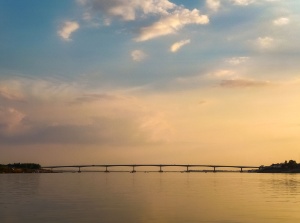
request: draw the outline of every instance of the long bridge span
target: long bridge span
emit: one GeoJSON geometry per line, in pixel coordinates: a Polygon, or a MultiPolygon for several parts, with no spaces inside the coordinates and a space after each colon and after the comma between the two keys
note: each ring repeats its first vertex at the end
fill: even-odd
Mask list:
{"type": "Polygon", "coordinates": [[[245,169],[258,169],[261,167],[255,166],[247,166],[239,165],[241,166],[227,165],[213,165],[191,164],[101,164],[99,165],[74,165],[48,166],[44,166],[41,168],[47,169],[51,169],[53,172],[53,169],[77,168],[79,173],[81,172],[81,168],[87,168],[98,167],[103,168],[103,172],[107,172],[106,173],[110,172],[110,169],[114,167],[128,167],[130,172],[133,173],[137,172],[136,168],[141,167],[158,167],[158,172],[163,172],[163,168],[166,167],[182,167],[184,172],[188,172],[199,171],[201,170],[195,170],[195,168],[211,168],[213,169],[207,171],[216,172],[220,171],[220,168],[234,168],[240,170],[241,173],[245,169]]]}

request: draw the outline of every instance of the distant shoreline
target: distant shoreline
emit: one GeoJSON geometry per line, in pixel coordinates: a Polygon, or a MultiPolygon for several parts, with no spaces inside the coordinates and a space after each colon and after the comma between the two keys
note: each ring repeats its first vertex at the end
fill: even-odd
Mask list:
{"type": "Polygon", "coordinates": [[[0,173],[4,174],[8,174],[13,173],[11,174],[18,173],[52,173],[52,170],[45,169],[41,168],[41,166],[40,164],[32,163],[15,163],[13,164],[8,164],[6,165],[0,164],[0,173]]]}
{"type": "Polygon", "coordinates": [[[0,172],[0,174],[11,174],[26,173],[53,173],[53,171],[44,169],[1,169],[0,172]]]}
{"type": "MultiPolygon", "coordinates": [[[[279,174],[293,174],[300,173],[300,170],[282,171],[242,171],[244,172],[236,171],[214,171],[207,171],[197,170],[195,171],[165,171],[161,172],[155,171],[137,171],[134,173],[255,173],[262,174],[266,173],[279,174]]],[[[20,169],[16,170],[4,171],[0,171],[0,174],[27,174],[46,173],[78,173],[78,171],[54,171],[42,169],[38,170],[23,170],[20,169]]],[[[108,174],[104,171],[82,171],[79,173],[104,173],[108,174]]],[[[133,173],[130,171],[125,171],[119,170],[121,171],[109,171],[108,173],[133,173]]]]}
{"type": "Polygon", "coordinates": [[[162,165],[164,164],[156,165],[150,165],[142,164],[138,165],[134,164],[130,165],[99,165],[107,168],[103,171],[93,170],[83,170],[80,168],[89,167],[93,167],[98,165],[60,166],[55,166],[43,167],[39,164],[33,163],[16,163],[4,165],[5,164],[0,164],[0,174],[31,173],[58,173],[95,172],[107,172],[105,173],[114,172],[142,172],[146,173],[153,172],[165,172],[198,173],[209,173],[213,172],[224,173],[236,172],[249,173],[300,173],[300,164],[293,160],[286,162],[273,164],[269,166],[261,166],[257,167],[247,166],[231,166],[209,165],[175,165],[177,164],[169,165],[162,165]],[[137,166],[158,166],[160,167],[159,171],[148,170],[142,170],[138,171],[134,169],[137,166]],[[108,170],[108,167],[112,166],[126,166],[132,167],[132,171],[114,170],[108,170]],[[175,171],[165,170],[165,171],[161,168],[165,166],[181,166],[186,167],[186,170],[173,170],[175,171]],[[198,170],[196,169],[189,169],[189,167],[195,167],[193,166],[209,167],[213,167],[213,170],[207,169],[198,170]],[[53,168],[59,168],[67,167],[71,167],[78,168],[78,171],[74,170],[61,170],[57,169],[53,170],[53,168]],[[221,167],[233,167],[240,168],[240,171],[232,170],[222,170],[221,167]],[[252,168],[249,170],[245,171],[244,168],[252,168]],[[215,168],[220,168],[218,170],[215,168]],[[258,169],[251,169],[256,168],[258,169]]]}

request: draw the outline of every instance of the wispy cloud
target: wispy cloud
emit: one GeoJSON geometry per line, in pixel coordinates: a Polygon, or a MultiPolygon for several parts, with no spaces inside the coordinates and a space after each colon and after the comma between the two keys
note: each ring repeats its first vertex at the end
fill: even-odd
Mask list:
{"type": "Polygon", "coordinates": [[[1,135],[9,136],[15,134],[19,132],[23,129],[23,123],[22,123],[25,117],[25,114],[21,112],[14,108],[10,107],[0,107],[0,135],[3,134],[1,135]]]}
{"type": "Polygon", "coordinates": [[[141,50],[135,50],[131,52],[131,56],[133,61],[140,62],[144,60],[145,58],[146,60],[147,54],[145,53],[141,50]]]}
{"type": "Polygon", "coordinates": [[[255,0],[231,0],[232,3],[236,5],[239,5],[246,6],[250,4],[255,2],[255,0]]]}
{"type": "Polygon", "coordinates": [[[281,26],[288,25],[290,22],[289,18],[283,17],[276,19],[273,21],[273,24],[277,26],[281,26]]]}
{"type": "Polygon", "coordinates": [[[71,38],[72,33],[79,29],[80,25],[75,21],[65,21],[61,27],[58,31],[58,35],[63,39],[70,42],[71,38]]]}
{"type": "MultiPolygon", "coordinates": [[[[84,5],[89,10],[102,17],[106,25],[111,24],[111,21],[115,20],[132,21],[139,19],[145,20],[150,17],[153,22],[152,24],[139,28],[139,32],[137,37],[133,39],[139,42],[149,40],[161,36],[172,34],[177,32],[185,26],[191,24],[206,24],[210,21],[206,15],[201,15],[198,9],[189,10],[182,5],[177,5],[168,0],[145,0],[141,1],[131,0],[109,0],[111,1],[103,0],[86,0],[80,1],[80,5],[84,5]]],[[[92,20],[90,11],[86,13],[88,20],[92,20]]]]}
{"type": "Polygon", "coordinates": [[[85,94],[76,98],[72,103],[89,103],[97,101],[107,100],[109,101],[114,100],[118,100],[123,99],[118,96],[110,94],[105,93],[99,94],[101,93],[96,93],[92,94],[85,94]]]}
{"type": "Polygon", "coordinates": [[[182,40],[171,45],[173,46],[170,47],[170,51],[172,52],[176,52],[182,47],[185,45],[189,44],[191,42],[190,39],[185,39],[187,40],[182,40]]]}
{"type": "Polygon", "coordinates": [[[138,42],[145,41],[162,36],[173,34],[175,33],[187,25],[192,24],[196,24],[201,25],[209,23],[209,18],[205,15],[201,15],[199,10],[195,9],[191,11],[187,9],[183,8],[180,8],[168,15],[163,17],[158,21],[147,27],[144,27],[140,29],[138,37],[134,39],[138,42]]]}
{"type": "Polygon", "coordinates": [[[227,70],[223,69],[224,70],[219,70],[211,72],[204,74],[190,76],[184,77],[177,77],[175,80],[176,83],[183,84],[193,84],[200,83],[204,82],[204,84],[207,80],[212,81],[214,81],[222,79],[233,79],[238,77],[238,76],[235,71],[231,70],[227,70]]]}
{"type": "Polygon", "coordinates": [[[149,144],[161,142],[168,138],[168,124],[161,113],[151,109],[144,105],[144,102],[135,97],[124,93],[106,92],[100,93],[96,90],[87,89],[74,83],[67,83],[45,80],[24,80],[24,78],[20,80],[15,79],[14,82],[19,82],[19,91],[28,99],[28,103],[19,103],[12,100],[0,106],[0,146],[4,144],[22,144],[26,145],[37,144],[79,144],[81,143],[97,145],[133,145],[149,144]],[[18,104],[18,108],[13,107],[14,104],[18,104]]]}
{"type": "Polygon", "coordinates": [[[240,88],[257,87],[262,87],[270,85],[270,82],[266,81],[262,81],[246,79],[231,79],[229,80],[222,80],[220,84],[221,87],[230,88],[240,88]]]}
{"type": "Polygon", "coordinates": [[[261,37],[257,38],[256,42],[259,47],[263,49],[265,49],[272,48],[274,45],[274,39],[270,37],[261,37]]]}
{"type": "Polygon", "coordinates": [[[216,70],[218,71],[211,72],[205,75],[206,78],[214,79],[227,78],[233,78],[237,77],[237,75],[235,71],[233,70],[222,69],[220,70],[216,70]]]}
{"type": "Polygon", "coordinates": [[[177,5],[167,0],[159,0],[161,1],[153,0],[145,0],[141,1],[129,0],[109,0],[111,1],[103,0],[87,0],[80,3],[84,5],[89,5],[92,10],[98,12],[105,15],[109,19],[119,18],[126,21],[134,20],[138,17],[143,17],[143,15],[153,14],[157,14],[162,15],[168,14],[168,10],[172,9],[177,5]]]}
{"type": "Polygon", "coordinates": [[[16,91],[8,89],[9,88],[5,86],[1,86],[1,84],[0,83],[0,98],[3,98],[7,100],[18,101],[24,101],[24,99],[23,95],[16,91]]]}
{"type": "Polygon", "coordinates": [[[249,57],[234,57],[227,59],[226,62],[232,65],[238,65],[243,63],[247,61],[248,59],[249,61],[249,57]]]}
{"type": "Polygon", "coordinates": [[[209,9],[213,11],[218,11],[221,5],[220,0],[206,0],[206,4],[209,9]]]}

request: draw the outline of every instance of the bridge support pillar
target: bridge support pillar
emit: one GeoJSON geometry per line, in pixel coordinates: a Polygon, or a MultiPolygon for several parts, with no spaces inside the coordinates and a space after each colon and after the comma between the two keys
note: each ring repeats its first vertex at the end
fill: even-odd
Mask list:
{"type": "Polygon", "coordinates": [[[131,173],[135,173],[136,172],[135,167],[136,166],[132,166],[133,169],[132,169],[131,173]]]}
{"type": "Polygon", "coordinates": [[[159,172],[163,172],[162,167],[161,165],[160,168],[159,172]]]}
{"type": "Polygon", "coordinates": [[[78,173],[81,173],[81,167],[77,167],[79,168],[78,173]]]}
{"type": "Polygon", "coordinates": [[[109,171],[108,170],[108,166],[106,166],[105,172],[108,173],[109,171]]]}
{"type": "Polygon", "coordinates": [[[190,173],[188,172],[191,172],[189,170],[189,166],[186,166],[186,172],[190,173]]]}
{"type": "Polygon", "coordinates": [[[243,168],[241,166],[240,170],[241,168],[240,172],[243,172],[243,168]]]}
{"type": "Polygon", "coordinates": [[[212,167],[214,168],[213,172],[215,173],[216,171],[216,167],[212,167]]]}

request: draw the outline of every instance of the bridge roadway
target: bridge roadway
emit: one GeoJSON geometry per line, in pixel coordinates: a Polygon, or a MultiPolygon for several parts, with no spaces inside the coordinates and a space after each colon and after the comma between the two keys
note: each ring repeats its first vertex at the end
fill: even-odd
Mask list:
{"type": "Polygon", "coordinates": [[[163,167],[186,167],[185,172],[189,172],[194,171],[189,169],[189,168],[196,167],[208,167],[213,168],[213,172],[217,172],[215,168],[236,168],[240,169],[240,172],[243,172],[243,169],[258,169],[261,167],[253,166],[242,166],[222,165],[208,165],[188,164],[104,164],[100,165],[76,165],[56,166],[45,166],[41,168],[50,169],[52,170],[58,168],[78,168],[78,172],[81,172],[81,168],[94,167],[101,167],[105,168],[105,172],[109,172],[109,168],[112,167],[132,167],[132,173],[136,172],[136,167],[159,167],[159,171],[157,172],[163,172],[163,167]]]}

